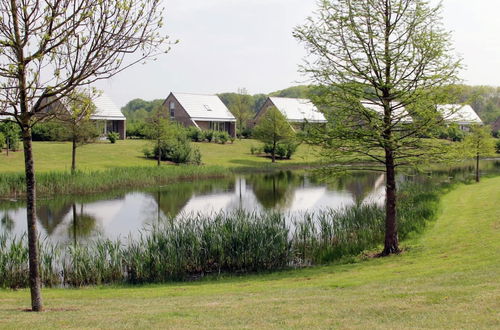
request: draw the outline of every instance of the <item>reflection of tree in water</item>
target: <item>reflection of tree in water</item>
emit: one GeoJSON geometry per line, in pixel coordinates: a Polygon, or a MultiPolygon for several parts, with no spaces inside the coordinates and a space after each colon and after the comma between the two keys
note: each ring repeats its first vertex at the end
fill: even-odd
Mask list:
{"type": "Polygon", "coordinates": [[[265,209],[284,208],[291,202],[295,188],[299,186],[305,181],[303,176],[294,174],[290,171],[280,171],[282,172],[262,175],[263,174],[250,175],[246,178],[247,184],[251,186],[256,197],[259,202],[265,209]]]}
{"type": "Polygon", "coordinates": [[[158,220],[160,217],[160,209],[168,218],[175,218],[185,207],[194,195],[203,195],[234,190],[234,178],[229,179],[205,180],[193,182],[179,182],[162,188],[155,192],[150,193],[155,200],[159,208],[158,211],[158,220]]]}
{"type": "Polygon", "coordinates": [[[72,205],[72,220],[68,228],[68,235],[74,242],[76,244],[79,238],[87,238],[92,235],[96,227],[96,219],[91,215],[85,213],[82,205],[84,204],[80,205],[80,210],[78,210],[76,205],[74,202],[72,205]]]}
{"type": "Polygon", "coordinates": [[[2,216],[0,220],[0,226],[4,232],[9,233],[14,229],[14,221],[11,217],[8,212],[5,212],[2,216]]]}

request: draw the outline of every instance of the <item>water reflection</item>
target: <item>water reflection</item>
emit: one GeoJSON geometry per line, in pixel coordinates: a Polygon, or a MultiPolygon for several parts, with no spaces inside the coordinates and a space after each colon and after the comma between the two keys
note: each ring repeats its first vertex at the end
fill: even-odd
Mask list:
{"type": "MultiPolygon", "coordinates": [[[[142,191],[126,192],[114,192],[109,194],[86,196],[64,196],[47,200],[39,200],[36,213],[41,235],[46,236],[51,240],[65,244],[79,243],[98,236],[104,236],[113,239],[137,235],[143,227],[166,218],[177,218],[190,213],[207,214],[220,211],[230,211],[238,209],[250,211],[280,210],[291,216],[296,216],[305,212],[312,212],[327,208],[336,209],[357,204],[383,204],[385,197],[385,179],[382,173],[355,173],[325,182],[311,176],[289,171],[270,174],[254,174],[226,179],[206,180],[173,184],[164,187],[142,191]]],[[[25,232],[26,212],[23,201],[0,201],[0,232],[8,232],[20,235],[25,232]]],[[[461,169],[451,168],[434,169],[431,173],[412,176],[400,176],[398,181],[413,180],[426,180],[430,177],[450,178],[455,177],[473,177],[473,168],[466,167],[461,169]]],[[[500,171],[500,162],[491,162],[482,166],[485,172],[500,171]]]]}

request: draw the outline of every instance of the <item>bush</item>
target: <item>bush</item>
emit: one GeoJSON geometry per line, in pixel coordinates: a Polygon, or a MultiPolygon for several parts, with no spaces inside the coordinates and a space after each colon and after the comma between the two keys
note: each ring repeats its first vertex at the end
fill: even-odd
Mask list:
{"type": "Polygon", "coordinates": [[[500,140],[497,140],[496,145],[496,153],[499,153],[500,155],[500,140]]]}
{"type": "Polygon", "coordinates": [[[243,128],[245,129],[240,130],[239,134],[238,135],[239,137],[244,139],[248,139],[252,137],[252,129],[248,127],[243,128]]]}
{"type": "Polygon", "coordinates": [[[205,141],[205,132],[198,128],[194,127],[191,126],[186,129],[186,132],[187,136],[191,141],[196,142],[201,142],[205,141]]]}
{"type": "Polygon", "coordinates": [[[208,142],[212,142],[214,139],[216,135],[215,132],[216,131],[210,130],[206,131],[205,130],[205,135],[206,139],[208,142]]]}
{"type": "Polygon", "coordinates": [[[145,129],[145,123],[141,122],[137,122],[139,123],[135,123],[127,124],[127,138],[144,139],[146,138],[145,129]]]}
{"type": "Polygon", "coordinates": [[[217,132],[217,137],[218,143],[225,144],[230,138],[230,137],[229,133],[225,131],[220,131],[222,132],[217,132]]]}
{"type": "Polygon", "coordinates": [[[107,134],[107,138],[112,144],[116,143],[116,142],[119,138],[120,137],[118,132],[110,132],[107,134]]]}
{"type": "Polygon", "coordinates": [[[257,155],[262,153],[263,152],[263,148],[261,146],[257,146],[251,145],[250,150],[251,154],[253,155],[257,155]]]}
{"type": "Polygon", "coordinates": [[[67,141],[69,138],[68,130],[63,124],[56,122],[47,122],[45,123],[40,123],[34,126],[33,125],[32,134],[33,141],[67,141]]]}
{"type": "MultiPolygon", "coordinates": [[[[298,144],[294,142],[282,142],[284,143],[279,143],[277,144],[275,154],[277,158],[282,159],[291,159],[291,157],[298,147],[298,144]]],[[[273,146],[272,144],[266,144],[263,148],[263,152],[270,155],[272,154],[273,146]]]]}
{"type": "Polygon", "coordinates": [[[143,151],[145,156],[148,158],[158,159],[159,149],[161,152],[161,160],[171,161],[178,164],[194,164],[198,165],[201,164],[201,154],[198,149],[192,146],[186,129],[177,125],[172,125],[170,131],[170,136],[165,140],[160,142],[160,147],[156,142],[152,150],[146,149],[143,151]]]}

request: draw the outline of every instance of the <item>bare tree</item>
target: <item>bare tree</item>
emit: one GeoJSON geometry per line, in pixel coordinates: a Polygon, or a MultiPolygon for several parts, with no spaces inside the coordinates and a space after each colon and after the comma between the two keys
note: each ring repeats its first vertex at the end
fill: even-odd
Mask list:
{"type": "Polygon", "coordinates": [[[41,311],[43,307],[40,290],[41,283],[38,259],[35,213],[36,187],[32,145],[31,129],[39,120],[47,120],[48,115],[47,108],[79,87],[88,85],[98,80],[108,78],[131,66],[168,50],[168,44],[165,37],[160,34],[164,10],[160,0],[11,0],[0,1],[0,115],[8,115],[21,127],[24,150],[27,193],[27,211],[31,299],[33,311],[41,311]]]}
{"type": "Polygon", "coordinates": [[[460,62],[451,53],[450,35],[442,28],[440,17],[441,6],[431,7],[426,0],[322,0],[314,17],[309,18],[306,24],[295,29],[294,36],[304,43],[310,55],[302,68],[314,81],[322,86],[322,98],[315,100],[322,102],[329,123],[312,138],[312,142],[323,145],[332,158],[342,155],[362,156],[384,166],[376,169],[386,173],[386,218],[384,247],[381,256],[399,252],[396,206],[396,169],[402,166],[417,165],[432,155],[436,156],[444,151],[430,140],[420,138],[429,134],[431,129],[443,121],[436,110],[436,105],[444,101],[447,95],[438,92],[439,87],[456,83],[460,62]]]}

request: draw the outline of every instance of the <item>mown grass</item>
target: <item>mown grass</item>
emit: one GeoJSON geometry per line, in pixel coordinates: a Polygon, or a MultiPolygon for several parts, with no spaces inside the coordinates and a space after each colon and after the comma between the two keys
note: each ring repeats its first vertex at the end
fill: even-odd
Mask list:
{"type": "MultiPolygon", "coordinates": [[[[82,146],[77,149],[77,168],[82,171],[98,171],[121,167],[156,167],[156,161],[144,157],[143,150],[151,142],[144,140],[123,140],[112,144],[108,142],[101,142],[82,146]]],[[[202,155],[202,162],[207,166],[223,166],[229,168],[241,168],[270,165],[271,161],[269,158],[255,156],[250,153],[250,146],[261,144],[254,140],[235,140],[234,144],[194,143],[200,150],[202,155]]],[[[71,144],[62,142],[34,142],[33,146],[35,162],[35,168],[38,173],[49,172],[70,171],[71,163],[71,144]]],[[[10,152],[8,158],[5,152],[0,153],[0,173],[21,173],[25,170],[22,150],[17,152],[10,152]]],[[[306,145],[301,145],[292,160],[278,161],[278,166],[288,165],[306,164],[317,161],[317,155],[312,148],[306,145]]]]}
{"type": "Polygon", "coordinates": [[[47,312],[39,314],[22,312],[29,306],[29,290],[0,291],[0,327],[7,328],[83,328],[285,328],[354,328],[358,329],[443,328],[453,329],[462,328],[499,328],[500,292],[500,253],[499,249],[500,211],[498,207],[500,178],[485,179],[481,184],[461,186],[443,197],[441,203],[441,213],[436,223],[417,239],[407,242],[402,255],[379,259],[369,259],[350,264],[325,266],[271,274],[240,277],[231,277],[214,282],[208,281],[162,285],[103,287],[76,290],[58,289],[43,290],[47,312]]]}

